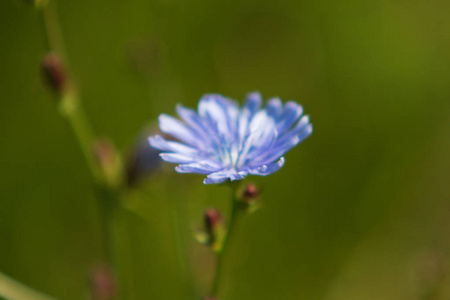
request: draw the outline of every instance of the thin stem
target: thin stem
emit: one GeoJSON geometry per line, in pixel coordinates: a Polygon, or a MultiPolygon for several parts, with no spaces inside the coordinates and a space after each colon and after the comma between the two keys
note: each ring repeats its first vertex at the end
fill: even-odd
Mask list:
{"type": "Polygon", "coordinates": [[[77,96],[74,91],[70,91],[61,99],[61,112],[67,119],[72,128],[87,162],[93,176],[97,183],[102,183],[102,174],[96,157],[93,149],[94,141],[95,140],[89,123],[81,106],[81,104],[77,96]]]}
{"type": "Polygon", "coordinates": [[[53,298],[35,290],[1,273],[0,274],[0,296],[6,298],[10,300],[56,300],[53,298]]]}
{"type": "Polygon", "coordinates": [[[96,140],[96,136],[94,135],[89,122],[84,111],[71,75],[69,62],[66,54],[63,36],[59,22],[57,12],[53,2],[45,4],[41,8],[42,24],[47,47],[47,51],[57,53],[64,63],[64,68],[66,72],[66,87],[61,91],[59,100],[60,112],[67,120],[72,129],[98,188],[100,189],[99,195],[100,219],[102,226],[103,244],[106,260],[113,268],[113,246],[112,237],[114,211],[118,201],[118,193],[108,183],[94,151],[94,144],[96,140]]]}
{"type": "Polygon", "coordinates": [[[65,63],[66,67],[70,73],[70,66],[67,57],[66,50],[61,29],[61,28],[56,10],[54,6],[54,0],[53,3],[48,4],[48,3],[45,4],[40,8],[45,41],[47,46],[47,50],[52,51],[58,52],[61,57],[65,63]]]}
{"type": "Polygon", "coordinates": [[[93,150],[93,146],[94,136],[79,99],[78,94],[72,80],[72,76],[70,76],[70,65],[66,53],[60,25],[58,19],[57,13],[54,7],[54,3],[44,5],[41,9],[41,13],[43,29],[48,51],[53,52],[57,52],[63,61],[66,72],[68,90],[63,91],[60,101],[61,112],[68,120],[74,132],[94,178],[99,183],[102,179],[102,175],[93,150]]]}
{"type": "Polygon", "coordinates": [[[180,276],[183,281],[183,288],[185,288],[186,299],[197,299],[199,295],[194,286],[193,279],[192,265],[190,263],[190,246],[187,238],[188,234],[187,228],[189,227],[186,219],[187,211],[184,201],[180,201],[180,192],[171,192],[169,199],[171,206],[171,212],[170,216],[172,228],[174,233],[174,238],[180,276]]]}
{"type": "Polygon", "coordinates": [[[232,197],[231,198],[231,206],[230,215],[228,223],[228,228],[223,240],[222,246],[218,252],[217,250],[217,261],[215,274],[211,294],[211,296],[216,297],[220,294],[220,291],[223,274],[223,268],[228,255],[229,251],[230,238],[232,237],[236,227],[237,222],[236,222],[239,216],[239,200],[236,194],[237,189],[237,185],[233,184],[230,184],[232,197]]]}

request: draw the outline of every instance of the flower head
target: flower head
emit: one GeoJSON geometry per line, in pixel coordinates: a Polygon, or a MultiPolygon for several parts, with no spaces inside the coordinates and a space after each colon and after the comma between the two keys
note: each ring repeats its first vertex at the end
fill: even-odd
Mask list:
{"type": "Polygon", "coordinates": [[[248,174],[265,176],[277,171],[283,166],[285,161],[283,155],[311,134],[313,129],[308,116],[302,116],[303,110],[299,104],[290,101],[283,105],[280,99],[276,98],[269,100],[265,108],[261,108],[262,98],[259,93],[255,92],[248,95],[242,108],[234,101],[217,94],[203,96],[199,102],[197,112],[179,105],[175,108],[182,121],[165,114],[159,115],[159,125],[162,132],[179,141],[166,140],[160,135],[150,136],[149,141],[150,145],[159,150],[164,151],[160,155],[162,159],[168,162],[180,164],[175,168],[178,173],[194,173],[207,175],[203,182],[207,184],[225,182],[228,178],[232,181],[244,179],[248,174]]]}

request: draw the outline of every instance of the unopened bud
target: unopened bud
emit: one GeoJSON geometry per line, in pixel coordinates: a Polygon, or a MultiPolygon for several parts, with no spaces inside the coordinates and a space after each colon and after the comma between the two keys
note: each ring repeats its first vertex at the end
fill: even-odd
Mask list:
{"type": "Polygon", "coordinates": [[[245,185],[245,187],[241,190],[240,194],[242,206],[247,212],[251,213],[255,211],[260,208],[261,204],[260,201],[260,197],[261,191],[255,184],[251,183],[245,185]]]}
{"type": "Polygon", "coordinates": [[[206,210],[204,214],[204,227],[205,227],[204,231],[200,231],[196,233],[196,239],[201,243],[210,246],[214,251],[218,251],[221,249],[224,237],[225,237],[225,230],[223,220],[221,215],[219,211],[213,208],[209,208],[211,209],[206,210]]]}
{"type": "Polygon", "coordinates": [[[252,202],[256,200],[259,197],[260,193],[260,192],[255,184],[247,184],[244,189],[243,196],[243,200],[244,200],[248,202],[252,202]]]}
{"type": "Polygon", "coordinates": [[[211,297],[207,297],[207,298],[202,299],[204,300],[218,300],[218,299],[211,297]]]}
{"type": "Polygon", "coordinates": [[[56,93],[61,94],[65,92],[67,87],[67,83],[66,74],[63,64],[60,58],[57,54],[53,53],[49,53],[43,58],[42,63],[42,69],[45,81],[50,88],[56,93]]]}
{"type": "Polygon", "coordinates": [[[110,300],[114,298],[116,293],[116,286],[113,274],[108,268],[104,267],[99,267],[93,271],[90,281],[91,293],[91,298],[94,300],[110,300]]]}
{"type": "Polygon", "coordinates": [[[107,183],[111,186],[118,186],[122,181],[122,163],[121,158],[113,144],[110,140],[106,139],[102,139],[97,141],[94,145],[94,151],[98,161],[100,167],[107,183]]]}
{"type": "Polygon", "coordinates": [[[207,210],[206,211],[204,217],[205,228],[206,232],[210,235],[211,239],[210,243],[214,243],[214,239],[215,231],[217,231],[217,229],[223,225],[222,217],[218,210],[214,209],[215,208],[211,208],[207,210]]]}

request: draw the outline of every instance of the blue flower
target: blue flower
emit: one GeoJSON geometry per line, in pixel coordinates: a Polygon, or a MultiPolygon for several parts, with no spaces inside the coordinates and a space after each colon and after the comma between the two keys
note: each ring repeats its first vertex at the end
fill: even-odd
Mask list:
{"type": "Polygon", "coordinates": [[[248,174],[265,176],[278,171],[284,164],[285,160],[282,156],[289,150],[298,144],[312,133],[312,127],[307,116],[302,116],[303,110],[299,104],[290,101],[283,105],[279,98],[270,99],[265,108],[261,108],[262,98],[259,93],[255,92],[249,94],[246,98],[244,107],[240,108],[236,102],[221,95],[212,94],[203,96],[198,105],[198,112],[179,105],[175,108],[182,121],[165,114],[159,116],[160,131],[179,141],[166,140],[160,135],[150,136],[149,141],[150,145],[164,153],[159,154],[162,159],[168,162],[179,164],[175,169],[180,173],[194,173],[207,175],[203,182],[204,184],[221,183],[228,179],[232,181],[244,179],[248,174]]]}

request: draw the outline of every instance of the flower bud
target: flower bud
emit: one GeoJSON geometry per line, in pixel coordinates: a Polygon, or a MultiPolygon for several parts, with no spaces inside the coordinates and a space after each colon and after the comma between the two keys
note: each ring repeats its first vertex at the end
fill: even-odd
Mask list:
{"type": "Polygon", "coordinates": [[[214,243],[215,238],[215,233],[223,224],[222,217],[218,210],[214,209],[215,208],[211,208],[205,211],[204,218],[205,229],[207,233],[210,237],[210,243],[214,243]]]}
{"type": "Polygon", "coordinates": [[[245,185],[240,194],[241,200],[243,204],[243,208],[249,213],[251,213],[255,211],[260,208],[261,204],[260,201],[260,197],[261,191],[255,184],[251,183],[245,185]]]}
{"type": "Polygon", "coordinates": [[[104,176],[106,182],[109,186],[116,187],[120,185],[122,181],[122,163],[121,158],[114,145],[110,140],[106,139],[101,139],[96,141],[94,145],[94,152],[96,156],[101,170],[104,176]]]}
{"type": "Polygon", "coordinates": [[[204,231],[197,232],[195,236],[198,242],[210,246],[215,252],[221,249],[224,237],[225,237],[225,229],[222,217],[219,211],[213,208],[205,210],[204,217],[204,231]]]}
{"type": "Polygon", "coordinates": [[[260,194],[260,192],[255,184],[250,183],[245,186],[243,193],[243,200],[247,202],[252,202],[256,201],[260,194]]]}
{"type": "Polygon", "coordinates": [[[62,62],[60,58],[57,54],[53,53],[49,53],[45,55],[42,61],[42,69],[43,75],[47,85],[55,92],[59,94],[63,94],[67,88],[67,82],[66,73],[62,62]]]}
{"type": "Polygon", "coordinates": [[[94,300],[110,300],[114,298],[116,293],[116,286],[113,274],[108,268],[104,267],[97,267],[92,273],[90,280],[91,294],[91,298],[94,300]]]}
{"type": "Polygon", "coordinates": [[[204,298],[204,300],[218,300],[218,299],[211,297],[208,297],[204,298]]]}

